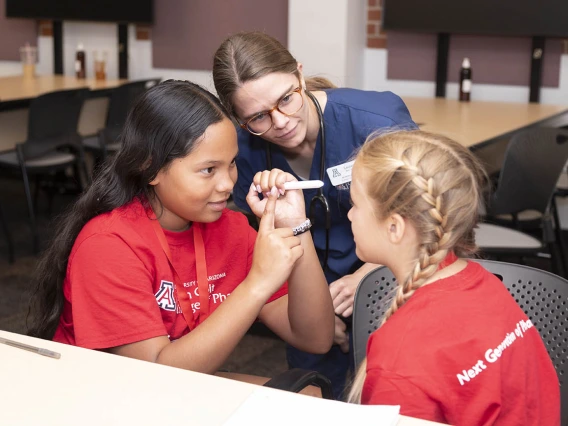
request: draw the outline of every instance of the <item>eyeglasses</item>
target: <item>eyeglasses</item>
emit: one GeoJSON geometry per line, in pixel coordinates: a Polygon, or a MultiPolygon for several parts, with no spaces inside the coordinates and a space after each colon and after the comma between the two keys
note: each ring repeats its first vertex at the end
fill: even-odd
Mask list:
{"type": "Polygon", "coordinates": [[[302,87],[300,86],[282,97],[278,103],[272,109],[256,114],[243,123],[240,123],[240,126],[253,134],[259,136],[267,132],[273,126],[272,113],[277,110],[284,115],[290,116],[298,112],[303,106],[304,100],[301,93],[302,87]]]}

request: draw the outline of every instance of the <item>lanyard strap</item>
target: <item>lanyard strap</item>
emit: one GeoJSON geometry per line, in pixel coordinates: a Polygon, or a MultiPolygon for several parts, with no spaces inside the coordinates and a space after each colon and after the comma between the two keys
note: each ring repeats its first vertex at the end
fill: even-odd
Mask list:
{"type": "MultiPolygon", "coordinates": [[[[150,220],[161,247],[167,258],[173,274],[174,286],[176,290],[178,302],[180,305],[182,313],[190,330],[193,330],[197,325],[195,318],[192,313],[193,311],[187,289],[184,288],[183,283],[173,263],[169,245],[166,240],[165,235],[157,219],[153,216],[150,220]]],[[[209,314],[209,296],[204,244],[201,230],[199,224],[193,223],[194,228],[193,230],[196,262],[197,278],[200,304],[199,315],[200,323],[204,321],[209,314]]]]}
{"type": "Polygon", "coordinates": [[[194,227],[193,231],[196,262],[197,282],[199,291],[200,303],[200,309],[199,314],[200,318],[200,322],[202,322],[209,316],[209,291],[204,242],[202,236],[201,223],[194,223],[194,227]]]}

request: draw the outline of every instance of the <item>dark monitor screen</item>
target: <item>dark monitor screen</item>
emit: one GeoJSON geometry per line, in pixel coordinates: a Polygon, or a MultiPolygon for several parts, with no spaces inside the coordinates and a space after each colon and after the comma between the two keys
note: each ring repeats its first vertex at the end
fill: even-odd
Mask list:
{"type": "Polygon", "coordinates": [[[53,20],[72,20],[131,23],[153,23],[153,0],[6,0],[6,16],[16,18],[48,19],[53,20]]]}
{"type": "Polygon", "coordinates": [[[568,0],[413,0],[384,0],[383,15],[383,26],[385,30],[491,35],[568,37],[568,0]]]}

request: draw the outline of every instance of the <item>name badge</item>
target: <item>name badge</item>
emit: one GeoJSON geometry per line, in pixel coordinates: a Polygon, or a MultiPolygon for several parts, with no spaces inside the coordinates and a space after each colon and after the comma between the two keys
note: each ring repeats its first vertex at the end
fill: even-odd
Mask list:
{"type": "Polygon", "coordinates": [[[351,162],[344,163],[337,166],[331,167],[327,169],[327,173],[333,186],[338,186],[351,183],[352,177],[352,170],[354,161],[349,161],[351,162]]]}

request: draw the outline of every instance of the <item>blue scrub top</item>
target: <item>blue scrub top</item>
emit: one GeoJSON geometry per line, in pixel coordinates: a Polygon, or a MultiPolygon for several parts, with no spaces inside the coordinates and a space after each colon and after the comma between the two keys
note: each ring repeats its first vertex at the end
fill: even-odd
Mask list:
{"type": "MultiPolygon", "coordinates": [[[[364,142],[369,134],[379,129],[417,129],[406,106],[398,96],[390,92],[364,91],[346,88],[326,89],[327,97],[323,118],[326,134],[325,171],[323,192],[328,201],[332,220],[330,232],[328,266],[325,272],[328,284],[347,274],[354,272],[361,264],[355,253],[355,244],[347,214],[350,208],[350,198],[349,189],[340,189],[333,186],[327,173],[328,168],[353,160],[357,150],[364,142]]],[[[266,157],[266,141],[239,128],[238,138],[239,154],[236,160],[238,171],[238,180],[233,191],[234,200],[238,207],[246,211],[251,211],[245,199],[255,174],[268,168],[266,157]]],[[[313,230],[314,242],[322,261],[325,249],[325,214],[321,211],[317,211],[313,230]]],[[[272,166],[294,175],[300,181],[298,176],[291,168],[278,146],[271,144],[272,166]]],[[[309,179],[320,179],[321,139],[321,131],[316,144],[309,179]]],[[[307,216],[311,199],[317,194],[317,190],[304,190],[307,216]]]]}

